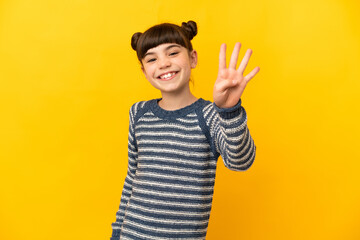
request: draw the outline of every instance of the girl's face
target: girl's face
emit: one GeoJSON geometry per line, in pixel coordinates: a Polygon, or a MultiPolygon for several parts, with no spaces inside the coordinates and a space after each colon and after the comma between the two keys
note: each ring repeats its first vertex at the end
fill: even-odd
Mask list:
{"type": "Polygon", "coordinates": [[[142,60],[142,70],[149,82],[163,93],[183,93],[183,91],[187,91],[189,87],[189,82],[191,69],[196,67],[197,61],[197,54],[195,50],[189,53],[187,49],[176,43],[165,43],[153,48],[149,49],[142,60]]]}

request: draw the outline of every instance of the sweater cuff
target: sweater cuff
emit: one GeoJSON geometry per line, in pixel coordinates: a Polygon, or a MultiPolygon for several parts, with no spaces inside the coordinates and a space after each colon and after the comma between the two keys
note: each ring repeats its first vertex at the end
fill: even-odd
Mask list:
{"type": "Polygon", "coordinates": [[[230,119],[235,117],[239,115],[240,115],[241,109],[241,100],[240,98],[238,102],[235,106],[228,108],[222,108],[218,107],[214,102],[213,105],[215,109],[223,119],[230,119]]]}

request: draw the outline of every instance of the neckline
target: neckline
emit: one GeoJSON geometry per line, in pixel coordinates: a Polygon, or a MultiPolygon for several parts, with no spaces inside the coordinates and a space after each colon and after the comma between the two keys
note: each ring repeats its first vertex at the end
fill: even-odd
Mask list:
{"type": "Polygon", "coordinates": [[[159,117],[162,118],[172,118],[172,119],[181,117],[186,115],[193,111],[194,109],[198,108],[202,104],[204,100],[202,98],[198,98],[196,101],[191,104],[179,109],[173,110],[166,110],[162,108],[158,105],[158,102],[163,98],[157,98],[150,101],[150,107],[154,114],[159,117]]]}

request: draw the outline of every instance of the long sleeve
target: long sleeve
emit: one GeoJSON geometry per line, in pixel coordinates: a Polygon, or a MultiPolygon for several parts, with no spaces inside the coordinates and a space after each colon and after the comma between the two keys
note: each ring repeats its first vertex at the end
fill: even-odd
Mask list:
{"type": "Polygon", "coordinates": [[[221,155],[225,166],[231,170],[240,171],[247,170],[252,164],[255,158],[256,151],[256,147],[247,126],[247,117],[245,109],[241,105],[241,101],[239,98],[239,102],[234,106],[230,108],[220,108],[213,103],[204,108],[204,117],[209,130],[213,148],[215,148],[216,152],[221,155]]]}
{"type": "Polygon", "coordinates": [[[134,117],[136,113],[136,108],[137,104],[135,104],[130,108],[129,115],[129,123],[128,146],[128,166],[127,175],[125,179],[120,202],[119,209],[116,214],[116,222],[112,223],[112,236],[109,240],[118,240],[120,237],[121,228],[125,215],[125,211],[130,197],[132,192],[132,187],[133,181],[137,167],[137,157],[138,159],[137,147],[135,139],[134,124],[134,117]]]}

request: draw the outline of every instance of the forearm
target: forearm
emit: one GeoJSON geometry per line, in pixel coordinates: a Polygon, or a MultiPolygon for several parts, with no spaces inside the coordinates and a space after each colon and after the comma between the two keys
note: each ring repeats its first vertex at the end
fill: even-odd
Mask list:
{"type": "Polygon", "coordinates": [[[223,160],[226,167],[232,170],[239,171],[243,171],[248,169],[252,164],[255,158],[256,147],[252,138],[249,131],[247,124],[247,115],[245,109],[241,105],[241,99],[235,106],[229,108],[219,108],[214,103],[214,108],[218,114],[218,129],[214,134],[217,148],[221,155],[223,160]]]}

